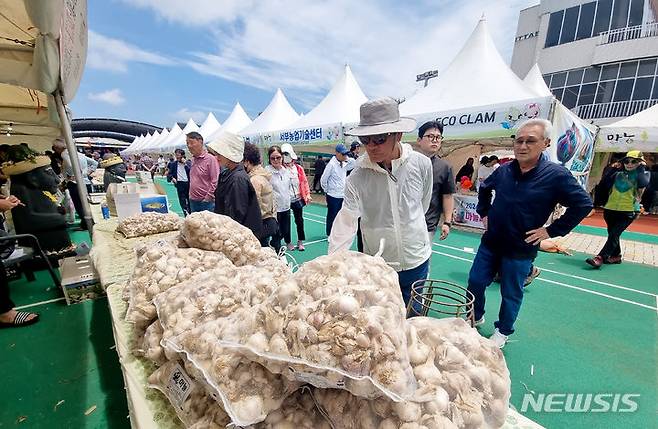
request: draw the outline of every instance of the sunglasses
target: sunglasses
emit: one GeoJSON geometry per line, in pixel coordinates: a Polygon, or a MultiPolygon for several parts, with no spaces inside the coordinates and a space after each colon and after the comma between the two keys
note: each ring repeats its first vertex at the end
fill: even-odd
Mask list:
{"type": "Polygon", "coordinates": [[[640,162],[640,160],[632,158],[628,158],[623,161],[624,164],[632,164],[630,165],[639,164],[640,162]]]}
{"type": "Polygon", "coordinates": [[[377,146],[384,144],[387,141],[388,137],[392,135],[392,133],[385,133],[387,134],[383,134],[371,136],[360,136],[358,137],[360,141],[364,146],[370,144],[368,143],[373,143],[377,146]]]}

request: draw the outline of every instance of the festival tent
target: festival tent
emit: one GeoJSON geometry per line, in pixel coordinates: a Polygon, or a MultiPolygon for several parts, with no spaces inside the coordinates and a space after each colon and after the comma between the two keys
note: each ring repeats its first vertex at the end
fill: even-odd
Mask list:
{"type": "Polygon", "coordinates": [[[121,155],[127,155],[129,154],[132,147],[134,147],[146,137],[142,134],[134,139],[126,148],[121,151],[121,155]]]}
{"type": "Polygon", "coordinates": [[[283,93],[281,89],[277,89],[272,99],[264,111],[249,125],[240,131],[240,135],[248,137],[255,143],[254,139],[258,139],[259,135],[278,130],[283,129],[299,119],[300,117],[297,113],[291,106],[283,93]]]}
{"type": "Polygon", "coordinates": [[[186,147],[186,135],[191,132],[198,132],[199,128],[192,118],[189,118],[185,126],[179,134],[172,136],[171,133],[167,139],[163,141],[162,140],[155,145],[150,149],[154,152],[165,153],[172,152],[177,149],[186,147]]]}
{"type": "MultiPolygon", "coordinates": [[[[11,132],[24,126],[20,141],[13,139],[8,143],[20,143],[25,142],[43,146],[52,141],[52,135],[40,135],[39,133],[55,134],[52,130],[28,128],[35,125],[41,127],[47,121],[47,126],[53,128],[59,126],[69,151],[74,152],[76,148],[72,133],[69,114],[65,105],[74,98],[79,86],[86,59],[87,47],[87,0],[70,1],[62,0],[50,0],[46,2],[21,0],[0,0],[0,36],[0,84],[6,84],[26,90],[33,100],[29,101],[23,95],[19,95],[24,101],[22,107],[12,106],[11,90],[5,85],[0,88],[0,124],[11,126],[12,130],[5,129],[5,137],[12,137],[11,132]],[[14,115],[21,115],[24,119],[15,121],[10,118],[14,115]],[[59,121],[54,121],[56,111],[59,121]]],[[[92,220],[83,178],[80,172],[77,157],[71,157],[83,206],[85,220],[91,232],[92,220]]]]}
{"type": "MultiPolygon", "coordinates": [[[[490,35],[484,17],[478,23],[470,37],[453,60],[439,76],[400,105],[401,115],[415,117],[420,124],[428,120],[438,120],[445,125],[444,134],[447,140],[467,140],[469,145],[474,141],[505,139],[496,144],[511,145],[509,137],[515,133],[516,126],[525,119],[537,117],[548,118],[552,99],[548,96],[538,96],[518,78],[501,57],[490,35]]],[[[415,140],[415,132],[405,136],[405,140],[415,140]]]]}
{"type": "Polygon", "coordinates": [[[658,152],[658,103],[633,115],[608,125],[602,126],[598,136],[596,150],[598,152],[625,152],[631,150],[639,150],[645,152],[658,152]]]}
{"type": "Polygon", "coordinates": [[[532,91],[536,94],[540,96],[546,97],[550,97],[554,96],[546,84],[543,78],[539,65],[536,63],[529,71],[523,80],[524,84],[532,91]]]}
{"type": "Polygon", "coordinates": [[[157,152],[160,144],[168,139],[170,132],[167,128],[163,128],[158,139],[153,139],[149,142],[147,146],[145,146],[143,152],[157,152]]]}
{"type": "Polygon", "coordinates": [[[137,153],[137,152],[141,153],[147,151],[152,144],[152,143],[157,141],[159,140],[161,136],[161,132],[159,131],[155,131],[151,137],[150,139],[146,140],[139,146],[135,147],[133,153],[137,153]]]}
{"type": "Polygon", "coordinates": [[[211,142],[220,136],[224,132],[228,132],[237,134],[251,123],[251,120],[242,107],[239,102],[237,102],[228,118],[224,122],[222,126],[214,132],[206,139],[204,138],[205,143],[211,142]]]}
{"type": "Polygon", "coordinates": [[[175,145],[180,144],[181,140],[185,145],[185,135],[183,131],[177,123],[175,123],[172,128],[167,139],[161,141],[156,149],[157,152],[164,153],[169,153],[174,151],[178,147],[175,145]]]}
{"type": "Polygon", "coordinates": [[[137,152],[138,148],[144,144],[149,140],[152,138],[153,134],[149,133],[146,134],[146,135],[142,137],[142,136],[135,138],[135,139],[128,148],[121,152],[123,155],[127,155],[132,154],[137,152]]]}
{"type": "MultiPolygon", "coordinates": [[[[359,108],[367,99],[355,78],[349,65],[345,65],[343,72],[332,88],[324,98],[317,106],[284,129],[270,135],[272,143],[285,143],[321,146],[326,150],[328,144],[334,144],[343,141],[343,127],[348,124],[359,123],[359,108]]],[[[310,148],[305,145],[305,149],[310,148]]]]}
{"type": "Polygon", "coordinates": [[[210,112],[200,128],[199,127],[199,132],[205,139],[218,129],[219,129],[221,125],[212,112],[210,112]]]}

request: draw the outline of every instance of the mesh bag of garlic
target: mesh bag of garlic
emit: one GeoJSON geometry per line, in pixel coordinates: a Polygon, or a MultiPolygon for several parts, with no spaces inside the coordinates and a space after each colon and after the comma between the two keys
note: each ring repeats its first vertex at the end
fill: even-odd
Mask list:
{"type": "Polygon", "coordinates": [[[171,213],[164,214],[152,212],[146,212],[127,217],[120,221],[115,231],[127,238],[131,238],[156,234],[178,230],[181,222],[181,218],[177,214],[171,213]]]}
{"type": "Polygon", "coordinates": [[[142,340],[142,344],[141,348],[134,350],[133,353],[140,356],[143,356],[154,363],[159,366],[163,365],[168,360],[164,349],[161,344],[163,333],[164,332],[161,324],[159,320],[155,320],[146,330],[142,340]]]}
{"type": "Polygon", "coordinates": [[[190,247],[212,251],[221,252],[237,266],[249,265],[262,258],[262,253],[259,241],[250,230],[227,216],[217,214],[206,211],[189,214],[184,220],[181,227],[181,236],[190,247]]]}
{"type": "Polygon", "coordinates": [[[126,321],[134,323],[138,329],[146,328],[156,317],[156,310],[152,302],[154,297],[164,291],[196,275],[212,269],[218,269],[229,273],[236,269],[232,263],[220,253],[191,248],[183,249],[175,247],[171,242],[159,241],[148,246],[145,252],[140,256],[127,286],[129,293],[129,304],[126,314],[126,321]]]}
{"type": "Polygon", "coordinates": [[[385,398],[370,400],[356,398],[346,391],[313,389],[313,396],[335,426],[347,429],[370,429],[425,428],[429,429],[458,428],[476,429],[483,428],[500,428],[504,423],[508,408],[510,393],[510,378],[502,353],[491,341],[481,336],[462,319],[437,319],[418,317],[407,320],[409,355],[419,387],[411,400],[404,402],[393,402],[385,398]]]}
{"type": "Polygon", "coordinates": [[[236,347],[249,359],[261,363],[270,371],[317,387],[346,389],[358,396],[369,397],[387,396],[396,401],[411,397],[416,385],[407,353],[404,307],[396,274],[382,259],[355,252],[342,251],[307,262],[292,277],[293,281],[283,282],[262,305],[255,306],[247,311],[212,320],[204,329],[226,347],[236,347]]]}
{"type": "Polygon", "coordinates": [[[148,387],[156,389],[163,393],[173,407],[178,417],[186,428],[203,421],[208,427],[212,424],[224,428],[230,423],[230,419],[221,406],[206,391],[203,384],[194,379],[196,369],[187,364],[177,361],[169,361],[152,373],[148,379],[148,387]]]}
{"type": "Polygon", "coordinates": [[[168,341],[166,347],[183,354],[202,374],[214,399],[221,403],[234,425],[239,427],[248,426],[263,421],[269,413],[280,408],[285,398],[298,389],[302,384],[289,380],[279,374],[273,374],[259,364],[245,359],[243,355],[233,349],[223,347],[217,344],[216,338],[202,326],[177,336],[176,341],[168,341]]]}

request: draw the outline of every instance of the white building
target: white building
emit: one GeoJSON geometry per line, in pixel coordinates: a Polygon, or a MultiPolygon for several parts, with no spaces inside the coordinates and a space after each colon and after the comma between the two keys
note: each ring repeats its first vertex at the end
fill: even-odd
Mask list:
{"type": "Polygon", "coordinates": [[[541,0],[540,4],[520,11],[511,67],[518,76],[523,77],[534,64],[538,63],[547,84],[555,96],[582,118],[593,121],[598,124],[606,124],[616,119],[634,114],[658,102],[658,73],[657,69],[658,49],[658,0],[541,0]]]}

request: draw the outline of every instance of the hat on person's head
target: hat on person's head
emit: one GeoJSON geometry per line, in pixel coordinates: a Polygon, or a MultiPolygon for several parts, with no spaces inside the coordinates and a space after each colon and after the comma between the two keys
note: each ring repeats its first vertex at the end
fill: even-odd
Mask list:
{"type": "Polygon", "coordinates": [[[243,160],[244,146],[244,141],[242,137],[229,132],[220,133],[220,136],[208,144],[207,148],[211,151],[224,157],[233,162],[238,163],[243,160]]]}
{"type": "Polygon", "coordinates": [[[398,101],[390,97],[385,97],[366,102],[360,106],[360,121],[358,126],[350,130],[345,132],[345,135],[360,136],[365,136],[400,132],[404,133],[414,130],[416,126],[416,119],[399,116],[399,105],[398,101]]]}
{"type": "Polygon", "coordinates": [[[122,158],[117,155],[109,153],[107,153],[103,156],[103,160],[99,163],[100,168],[107,168],[111,166],[119,164],[124,162],[122,158]]]}
{"type": "Polygon", "coordinates": [[[341,154],[343,155],[347,155],[349,152],[345,145],[341,144],[337,144],[339,145],[336,145],[335,150],[336,152],[341,154]]]}
{"type": "Polygon", "coordinates": [[[294,161],[298,158],[291,144],[287,143],[285,143],[281,145],[281,150],[282,154],[288,153],[294,161]]]}
{"type": "Polygon", "coordinates": [[[643,153],[641,151],[637,150],[632,150],[627,152],[624,158],[630,158],[639,159],[643,161],[644,161],[643,153]]]}

